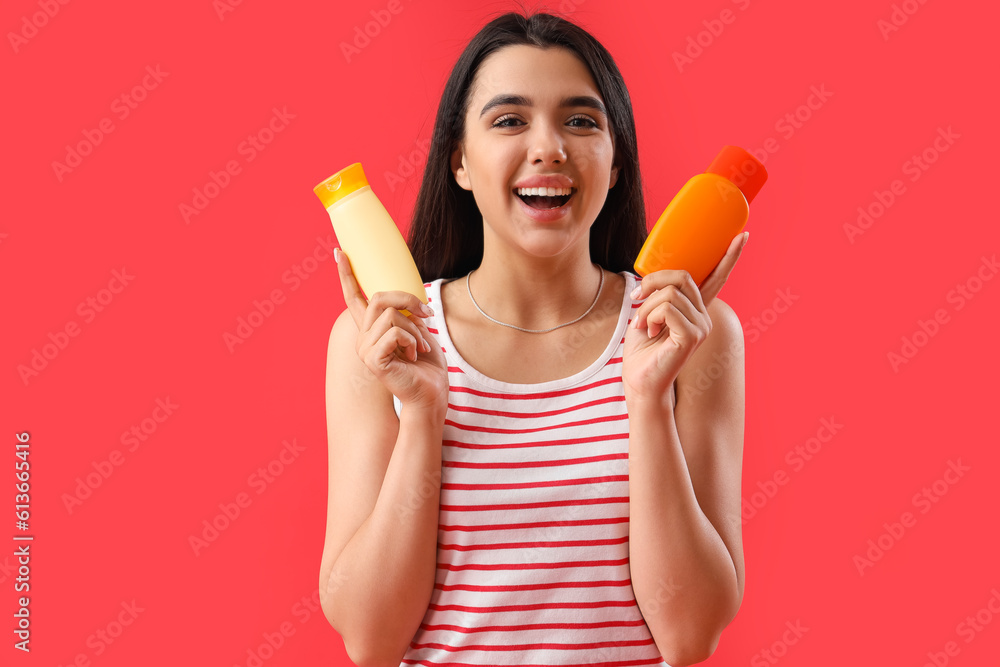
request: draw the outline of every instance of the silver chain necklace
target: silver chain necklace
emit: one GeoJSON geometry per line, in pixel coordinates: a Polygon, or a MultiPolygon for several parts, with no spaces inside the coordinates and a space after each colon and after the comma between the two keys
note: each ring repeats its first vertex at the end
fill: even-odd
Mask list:
{"type": "Polygon", "coordinates": [[[469,296],[478,311],[486,318],[497,324],[529,333],[544,333],[552,331],[556,329],[570,325],[581,320],[589,314],[596,305],[601,294],[604,282],[604,270],[600,268],[600,283],[594,301],[584,314],[572,321],[548,329],[540,330],[532,330],[501,322],[489,316],[483,311],[475,300],[471,292],[470,281],[471,275],[474,270],[467,275],[466,283],[469,296]]]}

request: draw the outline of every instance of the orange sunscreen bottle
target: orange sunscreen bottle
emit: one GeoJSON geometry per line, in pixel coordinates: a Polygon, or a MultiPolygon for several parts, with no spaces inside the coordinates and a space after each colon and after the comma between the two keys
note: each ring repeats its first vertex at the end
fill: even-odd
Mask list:
{"type": "Polygon", "coordinates": [[[665,269],[686,269],[699,286],[724,256],[732,240],[742,232],[748,219],[749,210],[748,205],[768,178],[763,164],[746,151],[734,146],[725,146],[717,156],[705,173],[696,175],[687,182],[668,205],[650,232],[634,264],[637,275],[643,277],[652,272],[665,269]]]}
{"type": "MultiPolygon", "coordinates": [[[[428,301],[423,282],[407,245],[396,225],[369,185],[360,163],[354,163],[336,173],[315,187],[314,191],[329,213],[340,246],[348,256],[356,279],[368,299],[377,291],[403,291],[415,295],[425,305],[428,301]]],[[[404,316],[410,316],[409,310],[399,309],[404,316]]]]}

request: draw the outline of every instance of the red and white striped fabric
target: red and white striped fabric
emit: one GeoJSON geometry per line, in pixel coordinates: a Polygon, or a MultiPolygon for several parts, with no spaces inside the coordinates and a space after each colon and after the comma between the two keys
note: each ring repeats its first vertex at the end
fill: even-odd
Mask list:
{"type": "Polygon", "coordinates": [[[450,393],[443,441],[437,577],[429,608],[400,665],[464,667],[530,665],[664,665],[634,598],[629,572],[628,419],[621,376],[625,328],[640,303],[628,297],[639,277],[623,270],[626,286],[617,329],[601,356],[590,367],[568,378],[536,384],[511,384],[488,378],[469,366],[455,351],[442,316],[440,290],[443,278],[424,285],[436,314],[426,322],[444,349],[449,367],[450,393]]]}

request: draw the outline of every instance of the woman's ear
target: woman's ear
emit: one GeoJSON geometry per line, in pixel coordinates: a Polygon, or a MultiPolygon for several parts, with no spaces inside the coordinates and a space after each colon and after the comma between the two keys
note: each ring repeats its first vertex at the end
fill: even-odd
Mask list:
{"type": "Polygon", "coordinates": [[[617,165],[613,165],[611,169],[611,173],[610,180],[609,189],[616,184],[619,170],[619,168],[617,165]]]}
{"type": "Polygon", "coordinates": [[[451,169],[458,185],[464,189],[471,191],[471,184],[465,164],[464,150],[460,144],[453,152],[451,158],[451,169]]]}

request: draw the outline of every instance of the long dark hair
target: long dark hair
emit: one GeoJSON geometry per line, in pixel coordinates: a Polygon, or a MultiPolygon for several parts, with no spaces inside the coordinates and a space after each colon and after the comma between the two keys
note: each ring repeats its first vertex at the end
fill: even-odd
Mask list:
{"type": "Polygon", "coordinates": [[[451,171],[451,155],[464,137],[470,86],[480,65],[488,55],[508,45],[556,46],[570,49],[587,65],[606,106],[615,148],[615,163],[619,168],[618,177],[590,231],[591,260],[611,271],[635,270],[633,265],[647,233],[634,118],[630,98],[622,76],[609,52],[588,32],[563,18],[543,13],[524,15],[512,12],[498,17],[483,27],[462,52],[447,81],[437,113],[427,160],[410,227],[408,245],[424,282],[459,277],[480,266],[484,252],[483,219],[471,192],[459,187],[451,171]]]}

